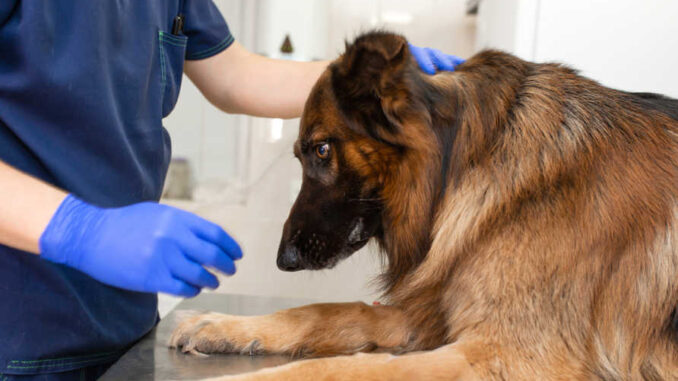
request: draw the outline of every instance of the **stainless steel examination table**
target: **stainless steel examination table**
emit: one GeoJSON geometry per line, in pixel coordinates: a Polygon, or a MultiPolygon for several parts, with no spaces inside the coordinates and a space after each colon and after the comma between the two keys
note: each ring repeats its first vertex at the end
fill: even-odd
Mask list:
{"type": "Polygon", "coordinates": [[[240,315],[257,315],[270,313],[280,309],[295,307],[312,302],[307,300],[269,297],[264,297],[218,294],[202,294],[197,297],[183,301],[147,335],[133,347],[100,378],[101,381],[172,380],[193,380],[231,374],[250,372],[261,368],[279,365],[291,361],[287,356],[274,355],[249,356],[245,355],[220,355],[200,356],[185,354],[176,349],[168,348],[167,343],[174,327],[181,318],[195,314],[209,311],[240,315]]]}

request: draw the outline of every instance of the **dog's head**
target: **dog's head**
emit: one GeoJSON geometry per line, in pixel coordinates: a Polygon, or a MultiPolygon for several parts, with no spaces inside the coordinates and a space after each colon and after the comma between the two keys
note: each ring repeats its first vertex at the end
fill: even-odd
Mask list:
{"type": "Polygon", "coordinates": [[[404,168],[403,161],[416,166],[417,158],[410,157],[414,147],[430,137],[430,128],[417,131],[418,126],[430,123],[430,116],[422,111],[422,102],[416,94],[422,76],[410,54],[406,40],[402,37],[391,33],[373,32],[360,37],[347,47],[345,53],[332,63],[320,78],[309,96],[301,121],[299,137],[294,146],[294,153],[303,166],[303,181],[301,190],[285,225],[277,259],[278,268],[286,271],[329,268],[361,248],[373,237],[382,238],[383,232],[394,219],[408,219],[410,216],[388,214],[390,203],[416,203],[417,200],[407,200],[405,194],[398,194],[397,188],[416,187],[402,170],[427,171],[423,168],[404,168]]]}

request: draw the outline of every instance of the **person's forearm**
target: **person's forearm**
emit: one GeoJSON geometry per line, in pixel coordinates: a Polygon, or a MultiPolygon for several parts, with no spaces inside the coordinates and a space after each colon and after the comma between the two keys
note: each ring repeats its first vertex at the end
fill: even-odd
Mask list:
{"type": "Polygon", "coordinates": [[[38,255],[44,260],[74,268],[108,285],[141,292],[162,292],[189,297],[197,295],[203,287],[216,288],[220,282],[205,267],[215,268],[227,274],[233,274],[236,270],[234,262],[243,256],[238,244],[220,227],[193,214],[169,206],[151,202],[143,202],[116,208],[100,208],[32,177],[0,161],[0,244],[38,255]]]}
{"type": "Polygon", "coordinates": [[[66,196],[65,192],[30,176],[0,161],[0,216],[0,244],[37,254],[39,253],[39,238],[56,210],[66,196]]]}
{"type": "Polygon", "coordinates": [[[267,58],[249,52],[236,43],[225,51],[208,59],[196,61],[187,61],[185,71],[211,103],[226,112],[246,114],[266,117],[291,118],[300,116],[311,89],[329,63],[328,61],[300,62],[267,58]]]}

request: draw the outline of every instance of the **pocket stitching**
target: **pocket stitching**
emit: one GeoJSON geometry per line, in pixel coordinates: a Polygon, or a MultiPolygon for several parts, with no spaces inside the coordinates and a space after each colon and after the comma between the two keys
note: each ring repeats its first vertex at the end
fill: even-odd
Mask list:
{"type": "Polygon", "coordinates": [[[68,367],[90,363],[105,362],[119,357],[122,352],[118,351],[92,355],[78,356],[69,358],[57,359],[33,360],[13,360],[7,365],[5,369],[24,370],[42,370],[68,367]]]}
{"type": "MultiPolygon", "coordinates": [[[[185,60],[186,53],[185,52],[189,37],[181,35],[173,35],[158,29],[158,50],[160,57],[160,72],[161,78],[160,89],[160,93],[162,101],[162,115],[165,116],[167,112],[173,108],[176,103],[176,95],[166,93],[170,90],[170,85],[173,85],[175,80],[174,75],[174,59],[178,59],[185,60]],[[179,57],[178,50],[183,51],[179,57]]],[[[177,85],[178,87],[181,80],[179,77],[177,85]]]]}
{"type": "Polygon", "coordinates": [[[187,42],[187,38],[184,36],[177,36],[161,31],[160,32],[160,36],[164,39],[168,41],[179,43],[182,45],[180,46],[185,46],[187,42]]]}
{"type": "Polygon", "coordinates": [[[165,56],[163,44],[163,38],[162,40],[163,32],[159,30],[158,38],[159,46],[159,50],[161,70],[161,94],[164,94],[166,83],[165,56]]]}
{"type": "Polygon", "coordinates": [[[164,39],[160,38],[162,39],[160,41],[174,46],[181,47],[185,47],[186,45],[187,44],[178,43],[171,40],[164,39]]]}

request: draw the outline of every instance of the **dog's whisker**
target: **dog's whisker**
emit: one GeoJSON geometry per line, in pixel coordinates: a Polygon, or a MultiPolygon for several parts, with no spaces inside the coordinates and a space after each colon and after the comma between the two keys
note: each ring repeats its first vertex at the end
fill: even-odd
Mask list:
{"type": "Polygon", "coordinates": [[[381,198],[358,198],[356,199],[350,199],[347,201],[352,202],[369,202],[376,201],[374,202],[383,201],[383,199],[381,198]]]}

